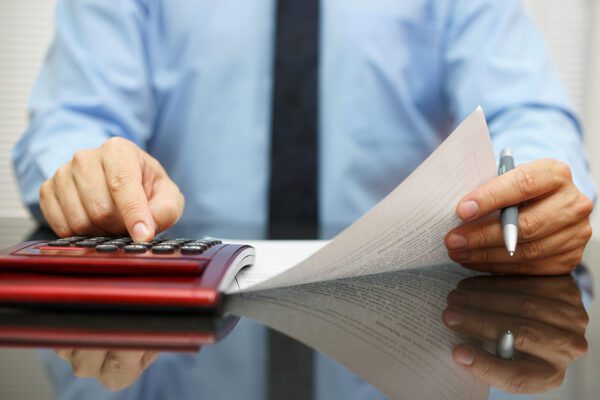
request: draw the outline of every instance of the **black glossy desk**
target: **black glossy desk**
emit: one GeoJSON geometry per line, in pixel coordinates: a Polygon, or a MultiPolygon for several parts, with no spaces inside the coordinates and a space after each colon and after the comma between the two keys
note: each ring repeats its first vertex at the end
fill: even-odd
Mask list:
{"type": "MultiPolygon", "coordinates": [[[[263,295],[254,300],[262,305],[274,298],[286,298],[286,304],[309,304],[314,310],[310,319],[300,313],[290,313],[282,317],[277,306],[265,312],[264,308],[232,306],[231,310],[246,312],[264,323],[244,317],[239,320],[229,315],[229,320],[204,320],[197,316],[148,315],[140,316],[82,313],[78,315],[29,311],[24,314],[0,314],[0,328],[8,326],[24,328],[27,340],[6,341],[0,353],[0,398],[120,399],[267,398],[272,379],[279,379],[278,385],[289,389],[291,398],[379,399],[387,397],[332,358],[332,354],[355,370],[366,371],[370,381],[378,383],[378,376],[397,374],[399,388],[393,397],[410,399],[408,387],[404,397],[402,387],[406,378],[400,371],[380,370],[367,358],[361,360],[360,349],[348,345],[356,342],[339,330],[324,329],[314,321],[363,306],[351,298],[342,303],[327,300],[345,298],[350,290],[359,291],[364,282],[338,283],[314,286],[308,290],[309,296],[295,291],[263,295]],[[298,381],[288,374],[269,371],[269,337],[264,322],[325,352],[315,351],[312,396],[306,396],[298,381]],[[35,341],[46,338],[45,349],[30,348],[35,341]],[[70,345],[68,340],[76,340],[77,346],[70,345]]],[[[595,377],[600,344],[596,326],[595,308],[588,309],[591,319],[591,326],[570,330],[569,326],[580,323],[585,311],[580,301],[582,292],[587,303],[593,288],[593,277],[588,272],[600,263],[600,242],[591,242],[586,255],[587,269],[580,268],[574,280],[571,276],[552,278],[508,278],[488,277],[457,279],[445,293],[426,293],[431,308],[445,310],[447,293],[458,286],[464,295],[475,285],[486,295],[471,300],[480,303],[487,322],[503,318],[502,313],[488,313],[489,309],[509,303],[518,296],[534,294],[556,304],[555,310],[561,310],[564,302],[571,304],[571,313],[559,313],[549,316],[553,309],[538,308],[530,310],[535,326],[546,320],[565,329],[546,329],[546,335],[535,335],[539,348],[548,348],[548,353],[530,363],[535,390],[542,393],[528,398],[593,399],[598,382],[595,377]],[[574,344],[583,340],[584,333],[590,345],[588,352],[581,360],[569,365],[564,383],[558,389],[546,390],[556,384],[557,374],[543,358],[555,360],[564,354],[573,352],[574,344]]],[[[419,304],[400,304],[391,301],[387,313],[398,314],[401,321],[410,321],[415,332],[426,327],[442,337],[447,329],[441,321],[419,320],[419,304]]],[[[34,227],[29,221],[0,219],[0,246],[4,247],[31,235],[34,227]]],[[[231,237],[252,235],[252,229],[220,229],[181,226],[174,234],[198,236],[206,234],[231,237]]],[[[432,289],[426,282],[440,275],[438,270],[420,275],[384,277],[386,282],[409,280],[423,292],[432,289]]],[[[408,360],[416,354],[436,354],[434,341],[424,353],[416,350],[421,344],[415,339],[415,350],[407,349],[405,356],[408,360]]],[[[456,398],[455,388],[449,387],[436,398],[456,398]]],[[[492,389],[491,399],[519,398],[492,389]]],[[[415,370],[429,367],[415,359],[410,363],[415,370]]],[[[418,376],[434,377],[438,371],[417,371],[418,376]]],[[[286,348],[278,347],[279,359],[286,359],[286,348]]],[[[367,316],[361,321],[358,317],[355,323],[368,327],[367,316]]],[[[435,379],[444,380],[443,373],[435,379]]],[[[429,384],[440,386],[432,379],[429,384]]]]}

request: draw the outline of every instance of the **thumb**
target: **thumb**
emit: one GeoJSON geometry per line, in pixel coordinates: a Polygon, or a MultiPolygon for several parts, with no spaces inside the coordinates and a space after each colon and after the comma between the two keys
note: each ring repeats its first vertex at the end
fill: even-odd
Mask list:
{"type": "Polygon", "coordinates": [[[119,213],[130,236],[136,241],[149,241],[155,236],[155,224],[149,207],[148,200],[142,182],[142,167],[137,148],[133,143],[121,138],[114,138],[106,142],[102,160],[108,187],[119,213]]]}
{"type": "Polygon", "coordinates": [[[154,220],[156,224],[157,231],[164,231],[176,223],[182,215],[184,209],[185,203],[184,197],[177,186],[166,175],[159,179],[155,183],[154,189],[152,196],[149,200],[149,206],[154,220]]]}

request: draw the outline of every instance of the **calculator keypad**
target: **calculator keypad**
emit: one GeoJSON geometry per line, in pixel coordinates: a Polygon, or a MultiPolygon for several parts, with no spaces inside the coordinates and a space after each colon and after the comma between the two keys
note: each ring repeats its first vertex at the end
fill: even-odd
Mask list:
{"type": "Polygon", "coordinates": [[[165,255],[179,253],[183,255],[197,255],[201,254],[215,245],[222,244],[222,241],[214,239],[200,239],[178,238],[174,239],[156,238],[149,242],[134,242],[130,237],[90,237],[74,236],[51,241],[46,243],[47,246],[59,249],[62,248],[87,248],[94,249],[99,253],[111,253],[124,252],[130,254],[143,254],[149,251],[154,254],[161,254],[165,255]]]}

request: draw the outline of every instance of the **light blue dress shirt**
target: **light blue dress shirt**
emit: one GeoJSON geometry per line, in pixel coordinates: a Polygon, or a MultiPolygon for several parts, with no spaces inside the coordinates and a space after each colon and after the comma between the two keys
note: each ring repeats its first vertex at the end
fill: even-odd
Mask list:
{"type": "MultiPolygon", "coordinates": [[[[25,203],[38,215],[38,187],[78,150],[96,147],[112,136],[128,137],[159,160],[186,196],[185,220],[214,226],[243,224],[260,226],[266,223],[268,190],[274,21],[275,0],[59,0],[56,15],[56,34],[30,99],[30,126],[13,151],[15,170],[25,203]]],[[[464,117],[481,104],[487,115],[495,151],[511,146],[518,164],[545,157],[559,159],[571,165],[577,186],[588,196],[595,199],[595,190],[587,168],[580,123],[549,59],[542,37],[518,0],[323,0],[321,6],[319,207],[321,225],[345,227],[374,205],[428,156],[464,117]]],[[[339,394],[359,397],[363,392],[352,385],[339,394]]],[[[261,394],[239,388],[244,398],[260,398],[261,394]]],[[[243,352],[241,344],[231,340],[231,351],[243,352]]]]}

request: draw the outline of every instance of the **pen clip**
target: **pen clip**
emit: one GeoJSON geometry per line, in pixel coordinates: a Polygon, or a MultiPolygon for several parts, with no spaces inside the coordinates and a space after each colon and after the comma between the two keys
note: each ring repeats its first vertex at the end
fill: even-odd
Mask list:
{"type": "Polygon", "coordinates": [[[507,171],[506,165],[502,163],[501,162],[498,168],[498,175],[502,175],[506,173],[507,171]]]}

